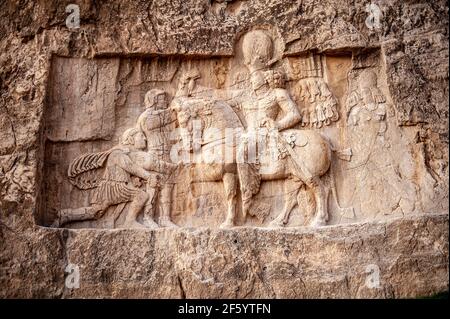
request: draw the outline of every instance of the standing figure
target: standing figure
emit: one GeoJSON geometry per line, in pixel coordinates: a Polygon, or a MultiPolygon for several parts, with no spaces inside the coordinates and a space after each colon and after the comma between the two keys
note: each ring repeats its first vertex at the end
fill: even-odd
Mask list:
{"type": "Polygon", "coordinates": [[[200,78],[200,72],[196,69],[191,69],[184,73],[181,78],[176,95],[170,107],[176,113],[176,124],[179,130],[180,136],[179,145],[183,156],[181,168],[189,177],[189,183],[216,182],[223,182],[227,207],[227,213],[225,221],[219,226],[223,228],[234,226],[236,212],[237,172],[237,165],[234,157],[236,145],[234,138],[230,140],[226,138],[228,128],[242,128],[242,123],[230,105],[223,101],[217,100],[208,95],[210,90],[199,91],[197,85],[196,80],[200,78]],[[231,158],[226,156],[231,154],[231,158]]]}
{"type": "MultiPolygon", "coordinates": [[[[168,107],[167,96],[165,91],[158,89],[152,89],[146,93],[144,100],[146,110],[138,117],[137,125],[145,135],[147,139],[147,153],[156,158],[162,165],[157,171],[161,173],[161,181],[162,187],[158,195],[158,199],[160,206],[160,210],[159,225],[163,227],[178,227],[170,220],[172,193],[174,185],[173,177],[173,173],[177,165],[170,163],[170,151],[171,147],[170,134],[175,128],[175,117],[172,111],[168,107]]],[[[155,208],[153,205],[144,215],[144,223],[149,226],[156,226],[152,218],[155,208]]]]}

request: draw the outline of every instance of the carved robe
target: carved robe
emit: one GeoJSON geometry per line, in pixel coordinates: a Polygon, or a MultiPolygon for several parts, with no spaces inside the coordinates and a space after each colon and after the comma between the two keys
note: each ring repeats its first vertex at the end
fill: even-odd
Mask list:
{"type": "Polygon", "coordinates": [[[147,173],[143,168],[133,163],[129,156],[130,151],[126,148],[116,147],[112,149],[104,152],[86,154],[79,157],[73,161],[69,167],[68,174],[71,183],[81,189],[90,189],[95,188],[93,199],[92,203],[109,206],[130,201],[141,191],[132,183],[132,176],[137,176],[143,178],[147,173]],[[97,169],[101,169],[104,166],[104,171],[99,179],[97,175],[97,169]]]}

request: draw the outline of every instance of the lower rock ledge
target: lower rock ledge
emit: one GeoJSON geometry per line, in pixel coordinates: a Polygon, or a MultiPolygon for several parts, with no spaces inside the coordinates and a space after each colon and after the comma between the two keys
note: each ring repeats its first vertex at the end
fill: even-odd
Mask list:
{"type": "Polygon", "coordinates": [[[288,228],[272,229],[239,227],[227,230],[204,228],[190,228],[147,230],[67,230],[38,227],[32,232],[19,234],[0,225],[1,234],[6,244],[0,253],[2,265],[0,297],[100,298],[397,298],[425,296],[448,290],[448,213],[410,216],[386,221],[315,228],[288,228]]]}

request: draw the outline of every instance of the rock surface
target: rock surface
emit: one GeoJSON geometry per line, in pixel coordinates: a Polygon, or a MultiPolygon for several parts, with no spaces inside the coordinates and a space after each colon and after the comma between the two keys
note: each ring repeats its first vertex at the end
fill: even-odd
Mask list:
{"type": "Polygon", "coordinates": [[[99,298],[392,298],[425,296],[448,290],[448,216],[444,214],[430,214],[426,216],[413,216],[375,223],[354,224],[342,226],[330,226],[315,230],[305,228],[271,229],[241,227],[230,230],[217,230],[209,228],[168,230],[62,230],[37,227],[33,233],[17,234],[5,226],[1,227],[2,248],[0,257],[2,261],[1,297],[78,298],[82,297],[99,298]],[[67,288],[65,282],[71,278],[64,270],[79,267],[79,288],[67,288]],[[14,246],[3,244],[14,240],[14,246]]]}
{"type": "Polygon", "coordinates": [[[0,287],[1,298],[26,297],[65,298],[81,297],[210,298],[293,298],[362,297],[395,298],[422,296],[448,290],[448,5],[446,1],[376,1],[382,18],[374,28],[373,12],[366,1],[203,0],[111,1],[71,1],[79,6],[80,28],[68,28],[67,0],[7,1],[0,3],[0,287]],[[124,131],[133,125],[144,110],[146,91],[163,88],[171,100],[180,92],[179,85],[189,69],[197,68],[201,74],[196,92],[252,88],[247,78],[255,61],[244,66],[243,37],[255,30],[264,30],[273,42],[273,64],[265,66],[264,75],[272,75],[273,82],[278,68],[286,71],[284,91],[304,112],[324,107],[303,94],[317,86],[330,106],[330,117],[321,121],[307,117],[305,112],[295,129],[311,128],[326,135],[346,160],[333,159],[331,163],[338,195],[344,205],[355,209],[342,214],[336,205],[330,205],[329,227],[307,228],[317,207],[312,193],[301,188],[286,228],[265,228],[283,213],[283,202],[292,191],[282,183],[264,181],[246,221],[238,204],[235,223],[241,227],[218,230],[226,214],[226,194],[220,181],[189,185],[185,174],[177,177],[170,216],[182,229],[114,229],[104,220],[65,225],[69,228],[89,227],[94,229],[49,228],[61,210],[87,206],[90,197],[70,183],[67,174],[69,163],[80,154],[104,151],[117,145],[124,131]],[[74,265],[80,269],[80,289],[68,288],[66,282],[74,265]],[[357,102],[367,90],[376,98],[376,103],[357,102]],[[380,284],[373,280],[379,272],[380,284]]]}

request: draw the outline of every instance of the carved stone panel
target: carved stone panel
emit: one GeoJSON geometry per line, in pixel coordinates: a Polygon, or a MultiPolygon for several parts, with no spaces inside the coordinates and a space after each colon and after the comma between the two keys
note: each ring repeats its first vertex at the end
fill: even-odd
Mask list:
{"type": "Polygon", "coordinates": [[[378,50],[332,54],[311,52],[282,58],[279,38],[271,30],[257,29],[243,34],[236,46],[236,56],[229,58],[107,58],[88,60],[55,57],[52,62],[52,84],[46,120],[46,141],[40,220],[45,225],[94,228],[188,226],[230,227],[237,225],[268,227],[297,226],[318,226],[383,219],[389,216],[416,213],[429,209],[446,209],[440,198],[447,195],[430,190],[438,186],[424,159],[424,146],[414,140],[419,131],[413,127],[399,128],[398,114],[386,83],[386,70],[378,50]]]}

